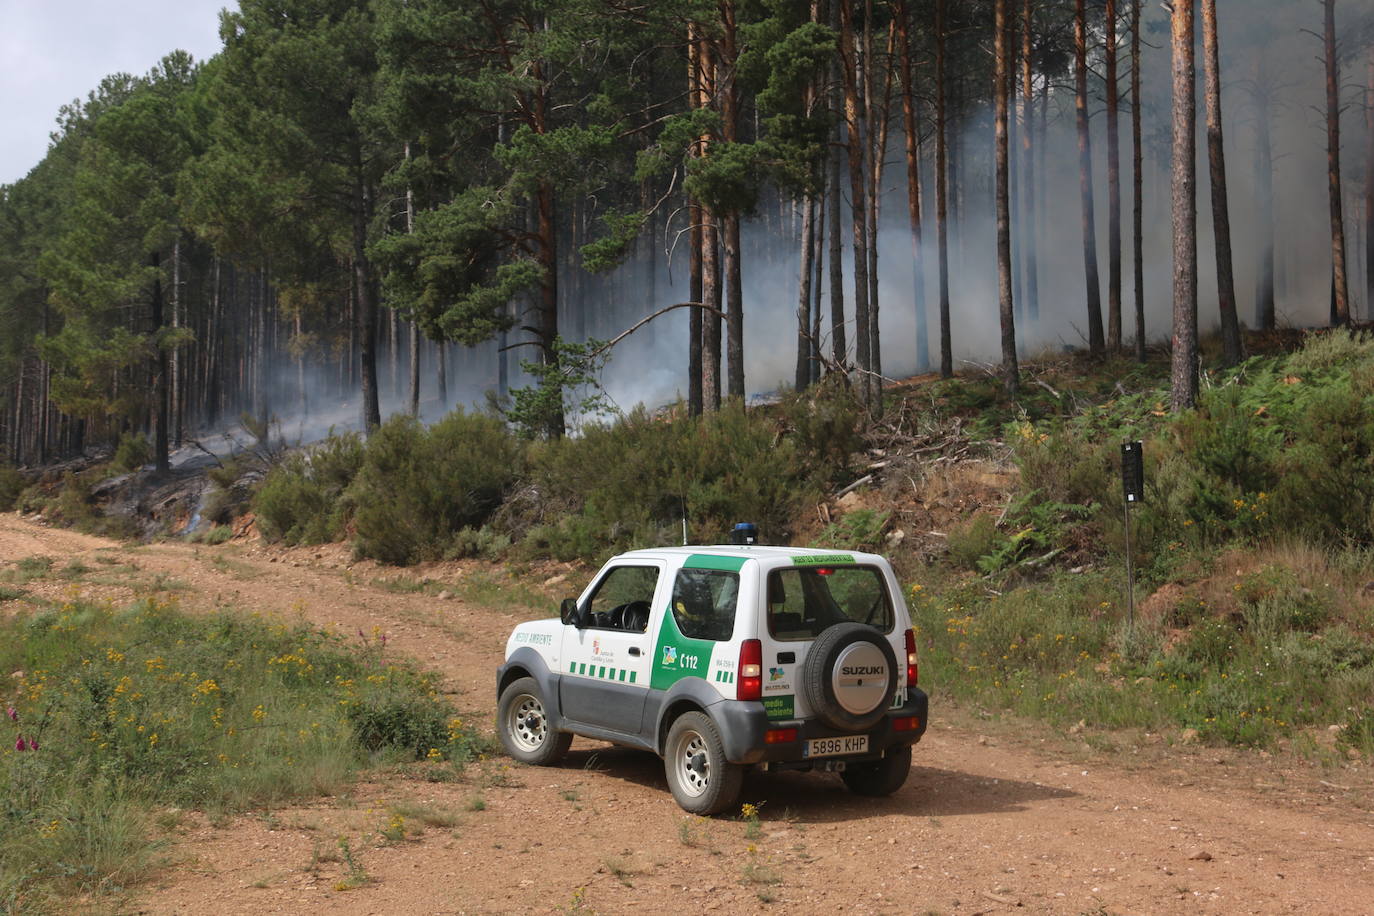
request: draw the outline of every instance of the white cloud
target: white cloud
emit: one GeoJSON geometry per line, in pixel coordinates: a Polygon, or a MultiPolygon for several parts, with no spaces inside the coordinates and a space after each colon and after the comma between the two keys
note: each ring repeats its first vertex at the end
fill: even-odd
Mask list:
{"type": "Polygon", "coordinates": [[[220,47],[218,32],[219,11],[233,0],[124,0],[120,4],[88,0],[0,0],[0,118],[0,182],[10,183],[26,175],[44,156],[60,108],[74,99],[83,98],[106,76],[115,72],[145,73],[170,51],[183,48],[200,61],[213,55],[220,47]]]}

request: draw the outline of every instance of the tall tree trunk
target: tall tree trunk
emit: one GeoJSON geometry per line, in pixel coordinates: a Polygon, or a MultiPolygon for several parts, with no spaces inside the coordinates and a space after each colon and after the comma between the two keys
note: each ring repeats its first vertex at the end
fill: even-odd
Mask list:
{"type": "Polygon", "coordinates": [[[950,320],[949,275],[947,225],[948,183],[946,107],[947,109],[945,62],[947,37],[945,27],[946,0],[935,0],[936,76],[936,183],[937,211],[936,215],[940,335],[940,373],[942,378],[950,378],[953,374],[950,320]]]}
{"type": "Polygon", "coordinates": [[[381,422],[377,383],[375,346],[377,317],[371,265],[366,252],[367,229],[371,214],[370,195],[362,176],[361,153],[355,149],[354,205],[353,210],[353,260],[354,292],[356,299],[359,348],[359,366],[361,374],[362,423],[365,434],[370,434],[381,422]]]}
{"type": "Polygon", "coordinates": [[[1171,403],[1175,411],[1192,408],[1196,402],[1198,389],[1197,344],[1197,262],[1196,239],[1194,16],[1193,0],[1174,0],[1171,22],[1173,96],[1172,136],[1173,326],[1171,376],[1171,403]]]}
{"type": "Polygon", "coordinates": [[[1143,149],[1141,115],[1140,24],[1142,0],[1131,0],[1131,103],[1133,190],[1133,267],[1135,322],[1135,355],[1139,362],[1146,362],[1146,333],[1144,303],[1143,222],[1143,149]]]}
{"type": "Polygon", "coordinates": [[[1364,96],[1367,140],[1366,151],[1365,202],[1365,222],[1366,320],[1374,319],[1374,44],[1368,49],[1367,84],[1364,96]]]}
{"type": "Polygon", "coordinates": [[[1105,13],[1105,69],[1108,201],[1108,259],[1109,263],[1107,347],[1115,354],[1122,349],[1122,298],[1121,207],[1118,116],[1119,102],[1117,56],[1117,0],[1106,0],[1105,13]]]}
{"type": "Polygon", "coordinates": [[[447,367],[447,342],[441,339],[435,343],[436,349],[437,396],[441,414],[446,413],[448,404],[447,367]]]}
{"type": "MultiPolygon", "coordinates": [[[[420,327],[413,315],[409,325],[409,412],[412,417],[419,417],[420,373],[420,327]]],[[[415,210],[413,189],[407,186],[405,194],[406,206],[406,232],[413,235],[415,210]]],[[[412,157],[408,141],[405,145],[405,157],[408,161],[412,157]]],[[[392,309],[394,316],[397,310],[392,309]]]]}
{"type": "Polygon", "coordinates": [[[881,99],[873,99],[875,61],[872,48],[872,4],[871,0],[866,5],[864,70],[865,78],[865,122],[868,127],[869,140],[868,149],[869,177],[867,201],[868,291],[871,372],[874,410],[881,412],[883,396],[883,365],[881,355],[881,337],[878,256],[878,245],[882,198],[881,191],[886,162],[886,152],[889,136],[895,41],[895,23],[889,23],[884,57],[885,61],[881,99]]]}
{"type": "Polygon", "coordinates": [[[855,313],[856,361],[859,372],[858,388],[861,402],[867,405],[871,400],[872,378],[870,320],[868,293],[867,215],[865,184],[865,155],[861,121],[857,65],[851,5],[841,1],[841,61],[845,101],[844,107],[850,187],[855,313]]]}
{"type": "Polygon", "coordinates": [[[803,200],[797,320],[797,348],[794,381],[794,388],[800,392],[809,386],[811,373],[811,345],[810,341],[812,256],[814,249],[814,202],[809,193],[803,200]]]}
{"type": "MultiPolygon", "coordinates": [[[[733,209],[720,214],[723,240],[727,344],[726,348],[727,392],[731,398],[745,399],[744,342],[739,211],[733,209]]],[[[720,53],[716,67],[716,96],[720,101],[722,121],[722,138],[725,143],[733,143],[738,139],[739,117],[739,93],[734,76],[738,57],[736,29],[736,12],[734,0],[722,0],[719,6],[723,28],[720,53]]]]}
{"type": "MultiPolygon", "coordinates": [[[[182,381],[182,361],[180,357],[180,346],[169,352],[169,379],[172,447],[180,447],[183,435],[184,401],[184,393],[182,381]]],[[[174,329],[181,328],[181,234],[178,228],[173,246],[171,302],[172,307],[171,324],[174,329]]]]}
{"type": "Polygon", "coordinates": [[[1242,359],[1242,346],[1236,305],[1224,154],[1219,63],[1219,40],[1216,17],[1216,0],[1202,0],[1202,8],[1208,154],[1215,246],[1220,321],[1223,350],[1222,364],[1227,367],[1236,365],[1242,359]]]}
{"type": "MultiPolygon", "coordinates": [[[[841,200],[841,162],[840,123],[844,117],[842,94],[841,64],[839,55],[832,55],[830,71],[830,93],[829,106],[836,123],[834,138],[831,144],[827,185],[828,197],[827,205],[829,228],[829,288],[831,323],[832,363],[842,371],[848,363],[844,303],[841,200]]],[[[847,0],[830,0],[829,6],[830,28],[836,33],[840,33],[840,8],[847,0]]]]}
{"type": "Polygon", "coordinates": [[[922,241],[922,194],[920,160],[919,125],[912,66],[912,53],[910,39],[910,15],[907,0],[897,0],[895,19],[899,44],[898,55],[901,86],[906,165],[907,200],[913,258],[912,269],[913,306],[915,314],[916,354],[916,371],[926,371],[930,362],[927,318],[925,304],[922,241]]]}
{"type": "Polygon", "coordinates": [[[1255,76],[1251,85],[1252,103],[1255,109],[1256,138],[1255,145],[1256,202],[1258,210],[1257,241],[1259,265],[1256,287],[1255,320],[1257,329],[1272,330],[1275,326],[1275,248],[1273,170],[1270,116],[1272,108],[1272,86],[1263,55],[1256,55],[1255,76]]]}
{"type": "Polygon", "coordinates": [[[1335,0],[1323,0],[1324,12],[1324,39],[1326,83],[1326,111],[1328,146],[1328,181],[1332,246],[1332,293],[1333,305],[1332,324],[1349,325],[1350,319],[1345,254],[1345,237],[1340,167],[1340,123],[1339,68],[1335,32],[1335,0]]]}
{"type": "MultiPolygon", "coordinates": [[[[697,307],[689,310],[688,383],[688,414],[699,417],[703,409],[703,311],[697,307]]],[[[687,209],[690,227],[689,264],[689,300],[695,302],[703,302],[703,210],[697,201],[688,194],[687,209]]],[[[689,107],[694,110],[704,108],[700,51],[700,45],[697,35],[698,26],[694,23],[688,23],[688,93],[689,107]]],[[[700,155],[700,146],[694,143],[690,155],[695,158],[700,155]]]]}
{"type": "Polygon", "coordinates": [[[994,21],[995,176],[996,242],[1001,336],[1003,388],[1008,397],[1015,397],[1018,392],[1018,372],[1015,330],[1010,237],[1008,109],[1009,84],[1011,77],[1007,6],[1010,0],[994,0],[994,21]]]}
{"type": "MultiPolygon", "coordinates": [[[[169,429],[170,411],[168,355],[159,338],[163,329],[164,317],[161,262],[160,253],[155,251],[151,256],[151,265],[155,272],[152,293],[152,321],[156,351],[155,364],[155,431],[154,454],[157,473],[169,472],[169,429]]],[[[41,409],[46,405],[38,405],[41,409]]]]}
{"type": "Polygon", "coordinates": [[[1087,45],[1085,0],[1076,0],[1076,10],[1074,22],[1075,54],[1075,107],[1078,142],[1082,229],[1090,353],[1101,356],[1104,348],[1093,194],[1091,144],[1087,106],[1087,45]]]}
{"type": "Polygon", "coordinates": [[[1033,141],[1033,19],[1032,0],[1022,0],[1022,106],[1021,142],[1023,155],[1022,180],[1025,189],[1020,240],[1024,250],[1025,268],[1025,302],[1022,307],[1023,312],[1032,322],[1038,318],[1038,266],[1037,259],[1036,202],[1037,187],[1035,167],[1035,145],[1033,141]]]}

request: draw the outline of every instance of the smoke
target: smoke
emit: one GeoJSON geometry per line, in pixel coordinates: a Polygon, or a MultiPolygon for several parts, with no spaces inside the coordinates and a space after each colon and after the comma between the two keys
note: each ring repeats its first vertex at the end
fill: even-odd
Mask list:
{"type": "MultiPolygon", "coordinates": [[[[1243,324],[1255,326],[1263,219],[1255,155],[1259,132],[1266,119],[1272,140],[1276,312],[1280,325],[1317,326],[1328,321],[1331,267],[1321,40],[1321,6],[1275,0],[1219,0],[1226,160],[1238,310],[1243,324]]],[[[1036,151],[1037,220],[1012,239],[1023,282],[1026,240],[1034,236],[1038,276],[1039,320],[1018,309],[1017,345],[1024,356],[1086,345],[1087,323],[1078,166],[1072,87],[1058,82],[1051,86],[1047,133],[1036,151]]],[[[952,189],[949,232],[951,330],[956,366],[1000,361],[992,192],[992,121],[989,109],[975,109],[952,127],[951,156],[958,155],[959,189],[952,189]]],[[[913,259],[899,119],[893,123],[885,170],[878,249],[883,374],[897,378],[917,371],[914,265],[922,280],[931,351],[926,364],[939,365],[933,137],[926,128],[922,149],[924,241],[918,258],[913,259]]],[[[753,396],[791,384],[796,360],[800,218],[793,203],[772,200],[743,225],[746,385],[753,396]]],[[[1142,64],[1144,314],[1148,342],[1167,342],[1171,326],[1170,141],[1171,93],[1167,14],[1155,3],[1144,8],[1142,64]]],[[[611,338],[653,311],[689,299],[683,213],[679,214],[629,261],[606,278],[562,277],[566,299],[559,318],[566,337],[611,338]]],[[[601,382],[617,407],[661,406],[687,396],[688,311],[680,308],[653,321],[617,345],[601,382]]],[[[1363,115],[1364,61],[1344,61],[1343,174],[1351,312],[1367,317],[1363,232],[1365,159],[1369,154],[1363,115]]],[[[340,384],[322,372],[306,374],[309,410],[302,412],[295,364],[279,367],[276,409],[288,438],[309,442],[330,429],[358,428],[357,395],[340,404],[340,384]]],[[[499,341],[472,348],[449,347],[448,400],[438,400],[432,344],[422,352],[422,418],[433,421],[459,403],[480,410],[499,381],[499,341]]],[[[1199,20],[1197,167],[1199,322],[1204,334],[1218,323],[1199,20]]],[[[1119,31],[1123,339],[1129,347],[1135,329],[1131,243],[1130,40],[1124,25],[1119,31]]],[[[1099,34],[1091,92],[1094,199],[1103,320],[1106,325],[1108,253],[1105,120],[1099,34]]],[[[385,415],[406,409],[407,368],[398,365],[399,387],[392,387],[387,347],[381,345],[379,372],[385,415]]],[[[853,351],[853,281],[848,249],[848,195],[845,200],[847,341],[853,351]]],[[[1365,26],[1371,14],[1340,3],[1338,33],[1365,26]]],[[[517,364],[535,351],[523,347],[508,354],[509,386],[531,384],[517,364]]],[[[829,302],[821,295],[825,349],[829,352],[829,302]]],[[[1014,189],[1014,216],[1023,197],[1014,189]]]]}

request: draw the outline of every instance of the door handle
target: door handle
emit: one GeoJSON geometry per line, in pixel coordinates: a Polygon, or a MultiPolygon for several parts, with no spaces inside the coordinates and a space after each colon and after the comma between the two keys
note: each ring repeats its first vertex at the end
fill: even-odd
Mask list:
{"type": "Polygon", "coordinates": [[[631,646],[628,651],[629,655],[637,657],[641,655],[641,651],[639,647],[631,646]]]}
{"type": "Polygon", "coordinates": [[[795,663],[796,656],[794,652],[778,652],[777,659],[778,664],[786,664],[795,663]]]}

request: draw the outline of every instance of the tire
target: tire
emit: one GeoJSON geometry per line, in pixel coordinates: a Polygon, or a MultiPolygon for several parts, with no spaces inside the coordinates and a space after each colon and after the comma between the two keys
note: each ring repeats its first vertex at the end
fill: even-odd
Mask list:
{"type": "Polygon", "coordinates": [[[687,712],[674,721],[667,735],[664,758],[667,781],[677,803],[686,811],[700,815],[712,815],[733,807],[741,792],[744,766],[727,762],[718,728],[708,716],[699,712],[687,712]]]}
{"type": "Polygon", "coordinates": [[[890,749],[880,761],[850,764],[840,774],[843,781],[850,791],[862,796],[883,797],[893,794],[903,785],[910,771],[912,754],[911,746],[890,749]]]}
{"type": "Polygon", "coordinates": [[[538,683],[532,677],[523,677],[513,682],[502,692],[498,706],[498,731],[502,745],[509,756],[523,763],[545,766],[558,762],[567,752],[572,740],[571,734],[551,730],[547,713],[538,683]]]}
{"type": "Polygon", "coordinates": [[[882,719],[891,703],[897,686],[896,656],[885,636],[873,627],[855,622],[846,622],[826,628],[813,642],[802,667],[798,688],[812,714],[832,728],[853,732],[868,729],[882,719]],[[885,678],[875,675],[866,686],[861,678],[844,678],[845,686],[836,667],[852,657],[885,667],[885,678]]]}

